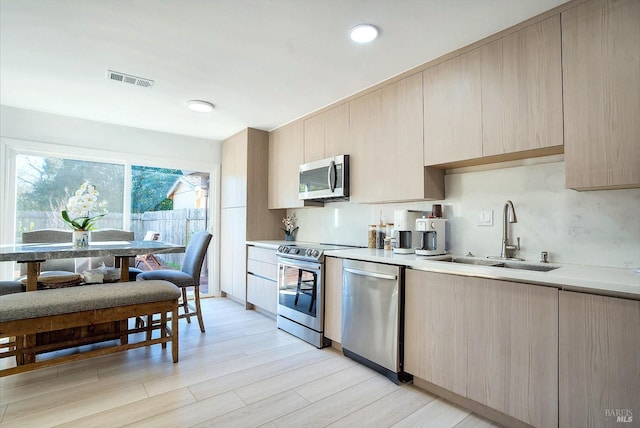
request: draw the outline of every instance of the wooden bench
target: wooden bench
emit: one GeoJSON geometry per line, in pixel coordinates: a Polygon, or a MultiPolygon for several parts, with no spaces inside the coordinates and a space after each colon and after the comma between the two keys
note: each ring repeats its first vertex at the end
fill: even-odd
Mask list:
{"type": "MultiPolygon", "coordinates": [[[[34,369],[160,343],[164,349],[167,342],[171,342],[173,363],[178,363],[178,300],[181,295],[180,289],[168,281],[157,280],[141,282],[136,281],[110,284],[102,284],[18,293],[0,296],[0,358],[15,357],[17,366],[0,369],[0,377],[34,369]],[[101,343],[101,347],[72,354],[39,359],[38,355],[59,349],[81,345],[77,339],[64,340],[53,344],[37,345],[36,335],[80,327],[100,325],[105,323],[116,323],[116,340],[101,343]],[[159,313],[161,322],[139,327],[129,327],[129,318],[150,317],[159,313]],[[167,324],[168,320],[167,313],[171,313],[171,328],[167,324]],[[159,337],[153,338],[153,330],[160,331],[159,337]],[[130,338],[135,342],[130,343],[129,334],[142,333],[130,338]]],[[[101,338],[99,334],[91,338],[93,342],[115,338],[112,333],[101,338]]]]}

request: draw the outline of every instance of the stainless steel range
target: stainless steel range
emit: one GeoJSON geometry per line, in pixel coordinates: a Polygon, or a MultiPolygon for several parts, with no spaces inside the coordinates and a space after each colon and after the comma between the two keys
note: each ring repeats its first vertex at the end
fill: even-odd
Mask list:
{"type": "Polygon", "coordinates": [[[278,292],[277,327],[288,332],[320,348],[330,345],[331,341],[324,337],[324,285],[325,251],[352,248],[348,246],[325,244],[297,243],[293,245],[281,245],[276,252],[278,259],[278,292]]]}

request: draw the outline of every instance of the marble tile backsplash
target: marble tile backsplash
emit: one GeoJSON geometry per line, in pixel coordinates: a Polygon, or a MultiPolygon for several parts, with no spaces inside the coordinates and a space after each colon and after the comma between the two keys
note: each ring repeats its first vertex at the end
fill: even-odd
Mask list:
{"type": "Polygon", "coordinates": [[[521,238],[521,249],[517,255],[527,260],[539,261],[541,251],[549,251],[551,262],[629,268],[640,267],[640,189],[578,192],[564,188],[564,161],[491,170],[448,174],[445,178],[446,200],[396,204],[365,205],[345,202],[329,203],[324,207],[289,210],[299,219],[297,240],[367,246],[367,225],[377,223],[381,216],[384,222],[393,222],[393,212],[397,209],[407,209],[431,211],[432,204],[439,203],[443,205],[443,215],[449,220],[448,249],[451,254],[463,255],[470,252],[478,256],[499,255],[501,248],[503,207],[507,200],[512,200],[519,223],[509,224],[510,236],[521,238]],[[478,226],[478,217],[482,210],[492,210],[493,226],[478,226]]]}

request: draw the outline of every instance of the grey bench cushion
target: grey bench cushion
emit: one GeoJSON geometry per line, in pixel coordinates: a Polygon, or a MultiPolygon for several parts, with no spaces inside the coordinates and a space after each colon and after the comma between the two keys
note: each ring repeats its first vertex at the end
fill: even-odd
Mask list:
{"type": "Polygon", "coordinates": [[[101,284],[19,293],[0,296],[0,322],[57,315],[84,311],[178,299],[181,295],[180,289],[168,281],[127,282],[110,284],[101,284]]]}

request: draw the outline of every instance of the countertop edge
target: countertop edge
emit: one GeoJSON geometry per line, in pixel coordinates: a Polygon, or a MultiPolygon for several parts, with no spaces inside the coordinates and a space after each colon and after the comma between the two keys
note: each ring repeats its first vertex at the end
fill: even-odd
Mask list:
{"type": "Polygon", "coordinates": [[[394,254],[390,251],[367,249],[339,250],[325,252],[326,256],[405,266],[412,269],[430,272],[474,277],[532,284],[553,287],[566,291],[582,292],[636,300],[640,300],[640,275],[635,273],[630,269],[592,266],[572,265],[560,265],[558,269],[548,272],[542,272],[508,269],[498,267],[471,265],[452,263],[446,261],[417,257],[413,254],[394,254]]]}
{"type": "MultiPolygon", "coordinates": [[[[580,292],[636,300],[640,300],[640,274],[634,273],[632,269],[579,265],[560,265],[558,269],[548,272],[542,272],[508,269],[497,267],[460,264],[439,260],[444,257],[425,258],[411,254],[396,254],[391,251],[362,248],[363,249],[343,249],[326,251],[325,256],[381,263],[404,266],[408,268],[430,272],[474,277],[524,283],[553,287],[566,291],[580,292]]],[[[246,241],[247,245],[276,250],[281,245],[293,245],[296,241],[272,240],[246,241]]]]}

